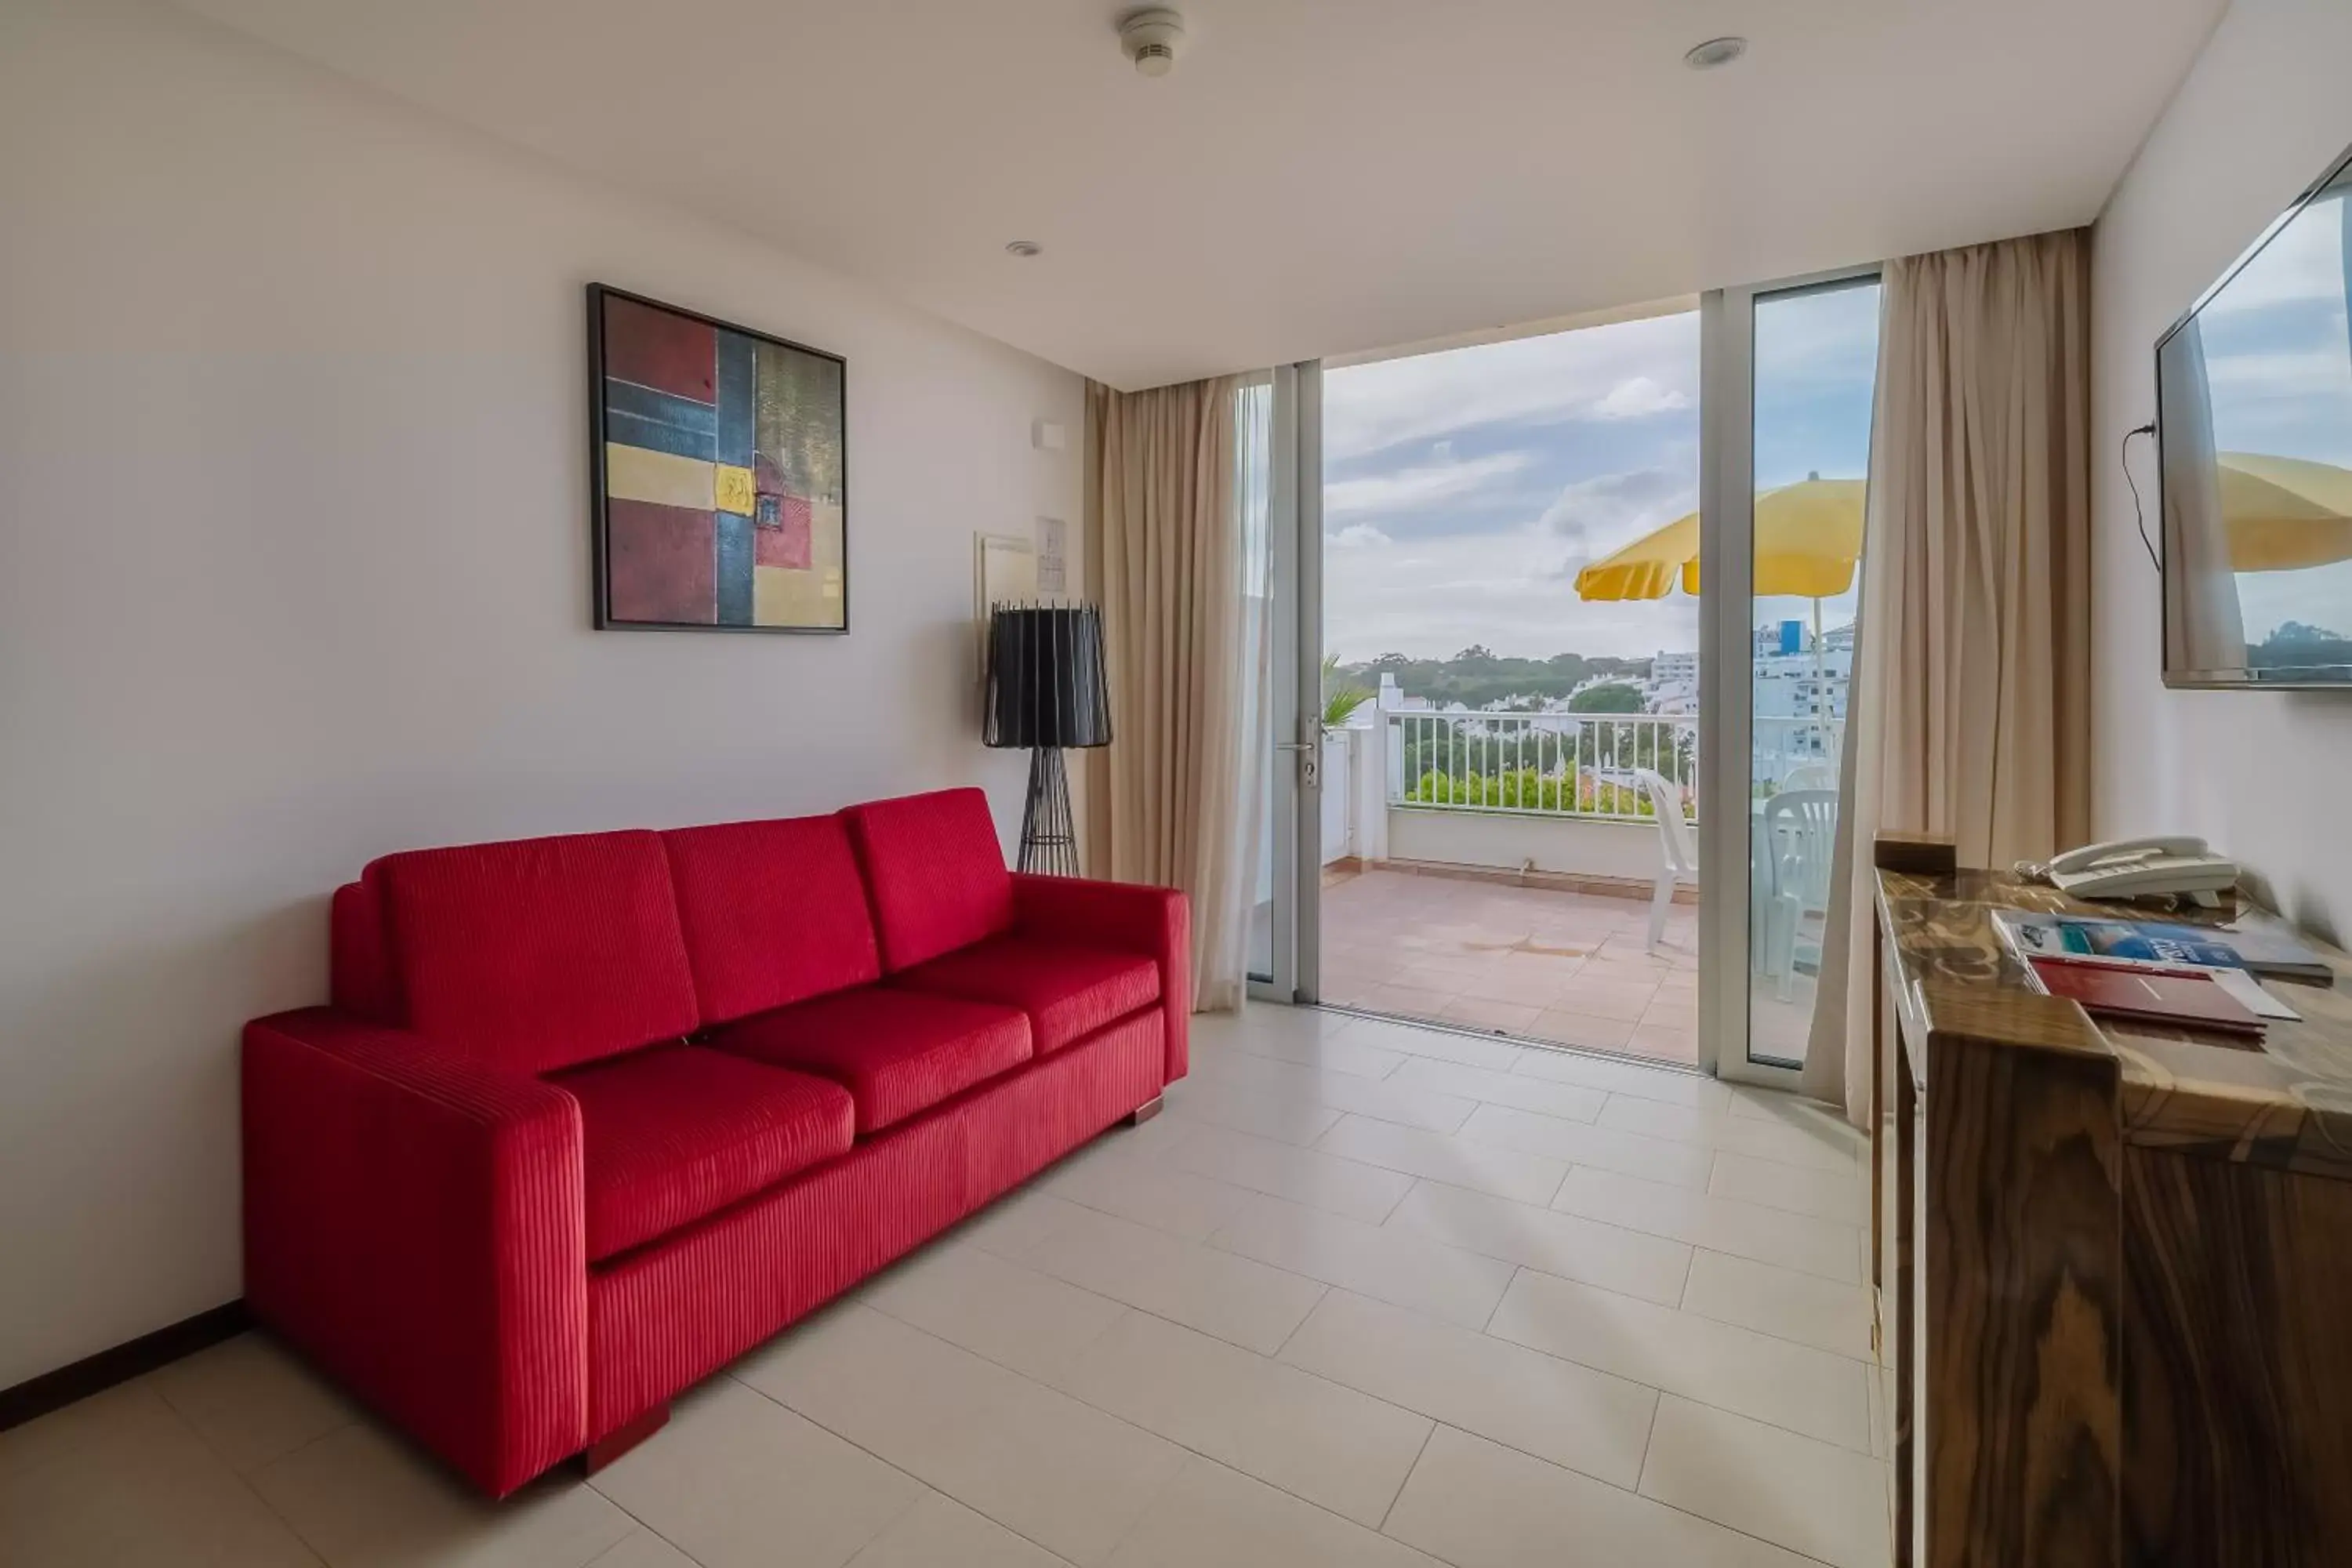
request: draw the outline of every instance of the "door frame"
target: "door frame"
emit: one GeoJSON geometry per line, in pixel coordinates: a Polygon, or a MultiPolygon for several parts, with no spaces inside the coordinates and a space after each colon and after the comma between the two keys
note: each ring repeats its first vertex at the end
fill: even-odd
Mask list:
{"type": "Polygon", "coordinates": [[[1310,1005],[1319,1000],[1321,822],[1320,650],[1322,644],[1322,416],[1320,361],[1307,361],[1273,368],[1267,532],[1270,561],[1269,702],[1261,764],[1271,769],[1267,822],[1263,826],[1271,868],[1272,973],[1248,978],[1247,992],[1253,999],[1310,1005]]]}

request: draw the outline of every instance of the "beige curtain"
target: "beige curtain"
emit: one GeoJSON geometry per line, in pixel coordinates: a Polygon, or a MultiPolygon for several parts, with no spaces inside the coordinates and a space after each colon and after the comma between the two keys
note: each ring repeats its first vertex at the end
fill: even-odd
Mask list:
{"type": "Polygon", "coordinates": [[[1808,1092],[1844,1106],[1858,1125],[1868,1110],[1873,843],[1882,830],[1951,834],[1962,866],[2001,866],[2078,843],[2086,834],[2089,658],[2088,235],[2074,230],[1899,260],[1886,267],[1873,431],[1857,655],[1843,767],[1842,817],[1817,1006],[1803,1078],[1808,1092]]]}
{"type": "Polygon", "coordinates": [[[1090,382],[1087,410],[1089,509],[1104,617],[1115,742],[1095,756],[1088,789],[1087,863],[1091,875],[1180,887],[1192,900],[1195,1007],[1214,1011],[1238,1005],[1245,983],[1243,949],[1248,918],[1244,863],[1255,816],[1243,786],[1253,694],[1264,679],[1265,637],[1252,635],[1237,468],[1236,378],[1224,377],[1127,395],[1090,382]]]}

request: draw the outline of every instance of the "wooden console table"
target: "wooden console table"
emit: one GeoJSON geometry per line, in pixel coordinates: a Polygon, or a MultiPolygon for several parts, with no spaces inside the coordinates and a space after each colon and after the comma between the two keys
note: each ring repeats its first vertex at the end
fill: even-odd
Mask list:
{"type": "Polygon", "coordinates": [[[2094,1023],[2075,1003],[2034,993],[1990,922],[1995,908],[2116,914],[2000,873],[1957,868],[1948,842],[1886,837],[1875,846],[1878,1002],[1874,1073],[1874,1251],[1887,1427],[1895,1436],[1895,1561],[1904,1568],[2081,1568],[2152,1564],[2277,1568],[2352,1563],[2352,968],[2337,953],[2336,985],[2273,984],[2305,1021],[2273,1024],[2258,1047],[2217,1034],[2094,1023]]]}

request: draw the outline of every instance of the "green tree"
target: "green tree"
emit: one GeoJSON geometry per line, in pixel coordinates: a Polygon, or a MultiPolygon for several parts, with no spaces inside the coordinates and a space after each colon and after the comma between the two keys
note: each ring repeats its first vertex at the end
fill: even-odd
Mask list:
{"type": "Polygon", "coordinates": [[[1639,689],[1632,685],[1612,682],[1593,686],[1574,694],[1570,700],[1570,710],[1580,713],[1612,713],[1637,714],[1644,711],[1643,699],[1639,689]]]}

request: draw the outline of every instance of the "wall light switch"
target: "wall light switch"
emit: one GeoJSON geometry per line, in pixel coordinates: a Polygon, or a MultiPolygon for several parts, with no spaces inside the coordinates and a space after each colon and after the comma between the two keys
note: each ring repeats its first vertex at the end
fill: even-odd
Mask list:
{"type": "Polygon", "coordinates": [[[1033,422],[1033,446],[1037,449],[1046,451],[1060,451],[1066,449],[1067,435],[1066,426],[1060,423],[1040,419],[1033,422]]]}

